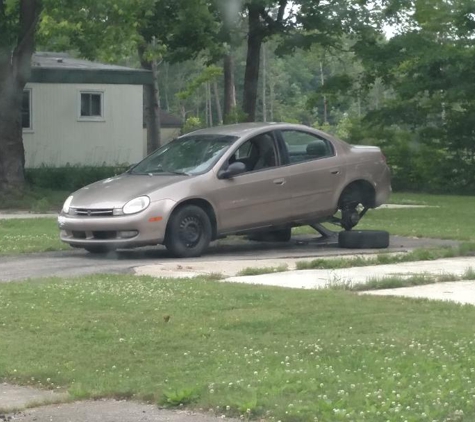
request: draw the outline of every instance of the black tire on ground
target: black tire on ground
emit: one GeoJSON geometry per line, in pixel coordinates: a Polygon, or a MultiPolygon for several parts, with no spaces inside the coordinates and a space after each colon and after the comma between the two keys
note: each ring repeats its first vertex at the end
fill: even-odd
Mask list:
{"type": "Polygon", "coordinates": [[[208,247],[212,237],[212,228],[209,216],[202,208],[194,205],[185,205],[177,210],[173,213],[168,224],[165,245],[168,250],[173,256],[181,258],[194,257],[200,256],[208,247]]]}
{"type": "Polygon", "coordinates": [[[272,230],[269,231],[257,232],[248,236],[248,239],[252,241],[273,242],[286,242],[290,241],[291,237],[291,228],[286,229],[272,230]]]}
{"type": "Polygon", "coordinates": [[[338,244],[340,248],[357,249],[378,249],[387,248],[389,245],[389,234],[387,231],[369,230],[355,230],[351,231],[340,231],[338,238],[338,244]]]}
{"type": "Polygon", "coordinates": [[[113,252],[117,249],[115,248],[110,246],[104,245],[92,245],[94,246],[85,247],[84,249],[88,252],[92,254],[106,254],[112,252],[113,252]]]}

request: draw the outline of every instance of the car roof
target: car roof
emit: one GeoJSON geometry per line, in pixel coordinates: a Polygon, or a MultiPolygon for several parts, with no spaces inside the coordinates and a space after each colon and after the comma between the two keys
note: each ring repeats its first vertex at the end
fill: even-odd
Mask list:
{"type": "Polygon", "coordinates": [[[243,123],[219,126],[201,129],[188,134],[186,135],[205,135],[209,134],[224,135],[228,135],[241,137],[249,135],[261,133],[264,129],[289,129],[293,128],[308,129],[312,129],[306,126],[286,123],[266,122],[251,122],[249,123],[243,123]]]}

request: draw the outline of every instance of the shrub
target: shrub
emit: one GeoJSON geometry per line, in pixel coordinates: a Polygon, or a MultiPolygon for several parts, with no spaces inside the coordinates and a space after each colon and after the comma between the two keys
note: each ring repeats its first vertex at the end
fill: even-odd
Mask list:
{"type": "Polygon", "coordinates": [[[99,180],[105,179],[125,172],[129,166],[125,164],[114,166],[90,166],[68,165],[64,167],[52,167],[44,166],[36,168],[27,168],[25,171],[26,180],[31,186],[55,190],[74,191],[84,186],[99,180]]]}

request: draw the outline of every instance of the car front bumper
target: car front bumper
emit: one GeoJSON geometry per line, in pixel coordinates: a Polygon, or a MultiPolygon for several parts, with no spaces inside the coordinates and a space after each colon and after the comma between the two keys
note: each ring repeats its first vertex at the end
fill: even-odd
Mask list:
{"type": "Polygon", "coordinates": [[[176,202],[171,200],[161,200],[151,203],[149,207],[143,211],[132,215],[108,216],[81,216],[62,213],[58,216],[58,224],[60,231],[60,240],[74,247],[108,246],[116,248],[129,248],[141,246],[160,244],[164,242],[167,222],[176,202]]]}

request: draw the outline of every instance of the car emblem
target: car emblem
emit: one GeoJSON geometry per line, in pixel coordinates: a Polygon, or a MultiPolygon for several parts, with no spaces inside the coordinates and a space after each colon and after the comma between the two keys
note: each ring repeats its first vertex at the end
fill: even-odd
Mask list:
{"type": "Polygon", "coordinates": [[[91,214],[91,210],[88,210],[87,213],[87,214],[90,218],[91,214]]]}

